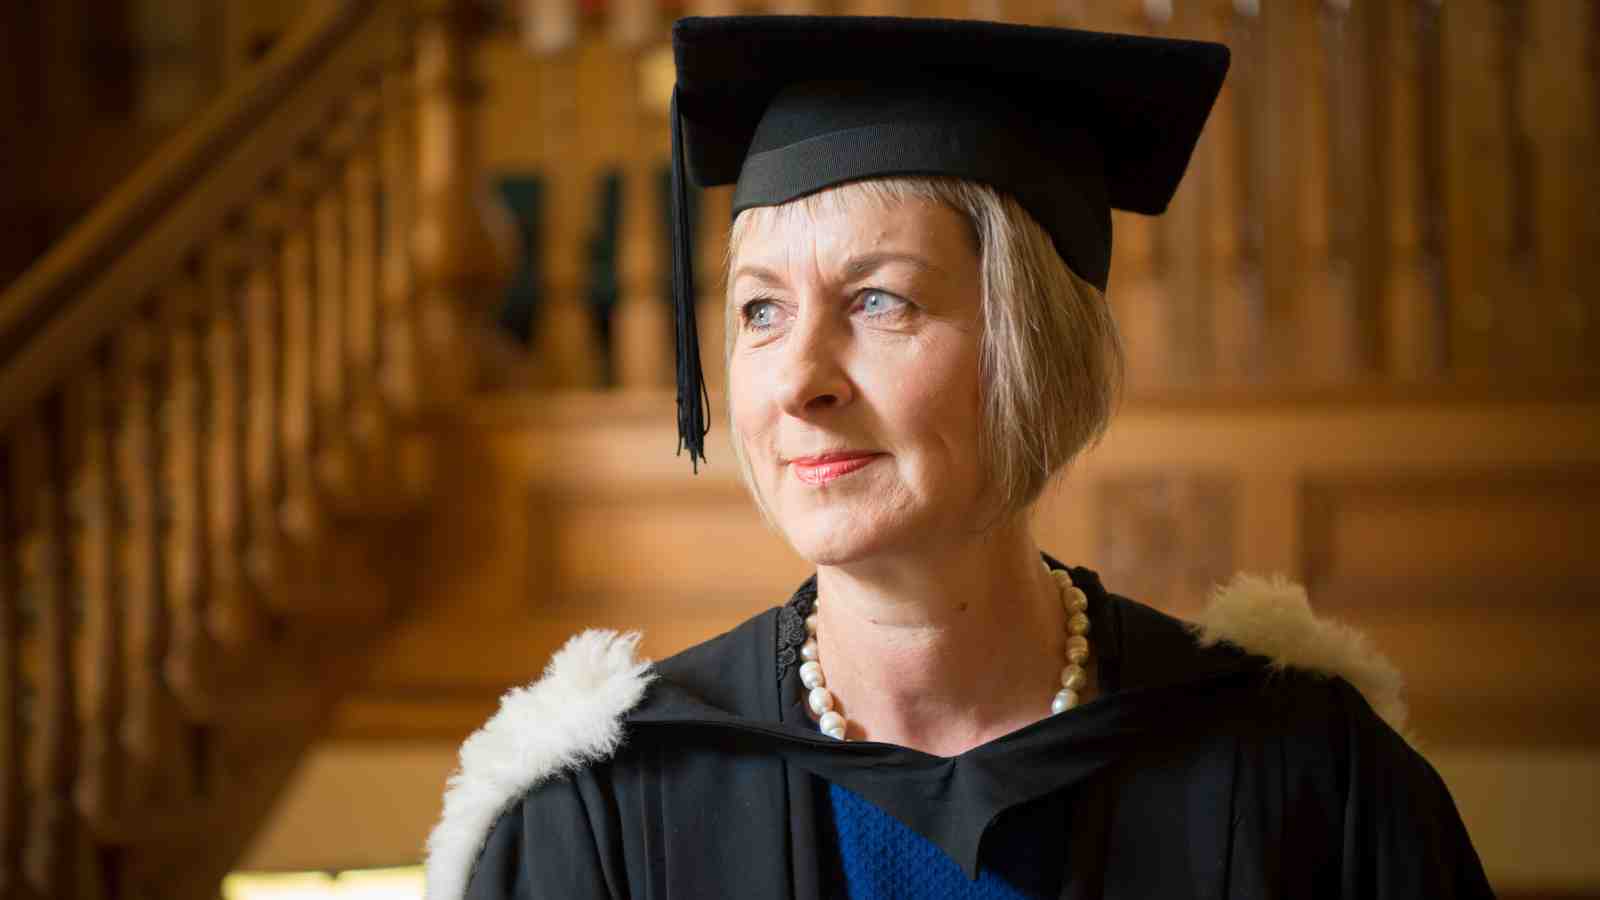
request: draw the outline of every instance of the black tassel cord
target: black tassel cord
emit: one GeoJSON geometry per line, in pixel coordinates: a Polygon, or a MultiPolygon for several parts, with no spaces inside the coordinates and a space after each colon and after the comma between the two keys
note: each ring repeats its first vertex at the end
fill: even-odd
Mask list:
{"type": "Polygon", "coordinates": [[[677,408],[679,440],[678,455],[687,447],[696,475],[699,461],[705,461],[704,438],[708,432],[709,398],[702,371],[695,308],[695,290],[692,257],[692,225],[689,212],[687,177],[676,87],[673,90],[670,114],[672,169],[673,288],[675,308],[677,408]]]}

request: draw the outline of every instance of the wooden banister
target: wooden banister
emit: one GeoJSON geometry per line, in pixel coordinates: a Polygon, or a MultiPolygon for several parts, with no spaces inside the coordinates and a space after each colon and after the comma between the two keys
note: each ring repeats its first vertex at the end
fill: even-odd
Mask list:
{"type": "Polygon", "coordinates": [[[397,592],[387,542],[425,494],[431,437],[410,427],[428,408],[449,405],[478,384],[472,323],[505,269],[482,208],[474,119],[473,51],[491,16],[477,0],[351,0],[319,8],[262,64],[0,298],[0,849],[0,898],[212,897],[287,773],[360,667],[360,648],[375,635],[397,592]]]}
{"type": "Polygon", "coordinates": [[[97,342],[118,329],[141,298],[149,295],[203,236],[214,233],[269,174],[283,168],[301,142],[320,133],[328,121],[329,108],[368,72],[380,72],[397,30],[407,27],[405,5],[362,0],[313,5],[314,12],[288,34],[278,49],[145,164],[0,297],[0,429],[24,412],[97,342]]]}

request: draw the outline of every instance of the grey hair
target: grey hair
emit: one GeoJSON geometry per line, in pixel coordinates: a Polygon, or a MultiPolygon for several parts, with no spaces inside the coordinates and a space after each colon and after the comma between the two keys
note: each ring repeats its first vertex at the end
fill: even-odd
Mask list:
{"type": "MultiPolygon", "coordinates": [[[[952,177],[896,176],[848,182],[774,207],[757,207],[740,212],[729,231],[727,271],[755,222],[768,216],[796,213],[810,218],[827,206],[847,208],[865,202],[889,207],[911,200],[936,201],[963,215],[970,225],[980,260],[982,289],[981,382],[984,427],[980,445],[990,494],[1001,519],[1027,511],[1054,477],[1103,436],[1124,388],[1125,360],[1119,332],[1102,292],[1067,268],[1049,235],[1015,199],[981,183],[952,177]]],[[[769,524],[774,524],[754,482],[741,439],[729,418],[732,444],[744,481],[769,524]]],[[[726,308],[725,366],[730,359],[740,326],[730,293],[726,308]]]]}

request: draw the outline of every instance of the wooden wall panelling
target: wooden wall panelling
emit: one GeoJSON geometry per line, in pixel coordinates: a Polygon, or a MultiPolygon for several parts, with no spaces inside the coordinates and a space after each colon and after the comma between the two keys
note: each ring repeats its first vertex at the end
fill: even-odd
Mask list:
{"type": "Polygon", "coordinates": [[[1515,61],[1519,71],[1513,81],[1523,94],[1516,103],[1524,119],[1529,148],[1530,264],[1531,282],[1518,298],[1533,330],[1530,336],[1536,349],[1534,364],[1545,371],[1572,372],[1594,365],[1586,351],[1594,332],[1594,313],[1600,269],[1594,262],[1597,232],[1596,188],[1600,186],[1593,162],[1600,154],[1596,141],[1600,98],[1600,12],[1592,2],[1545,3],[1524,4],[1522,27],[1524,41],[1515,61]]]}
{"type": "Polygon", "coordinates": [[[82,602],[78,666],[81,673],[82,772],[77,785],[76,804],[89,825],[102,840],[115,840],[121,832],[123,751],[120,735],[123,722],[125,674],[122,606],[114,578],[115,526],[116,507],[111,484],[111,405],[107,396],[108,381],[102,358],[94,358],[67,390],[67,433],[77,446],[70,505],[74,540],[76,591],[82,602]]]}
{"type": "Polygon", "coordinates": [[[1304,573],[1310,588],[1339,599],[1341,606],[1358,605],[1390,610],[1397,615],[1427,615],[1427,610],[1506,608],[1491,597],[1496,591],[1517,591],[1516,610],[1530,612],[1577,609],[1600,599],[1600,579],[1594,574],[1589,549],[1571,536],[1583,533],[1600,503],[1600,469],[1577,467],[1451,471],[1441,467],[1426,472],[1312,477],[1303,486],[1304,573]]]}
{"type": "Polygon", "coordinates": [[[1234,537],[1237,486],[1233,474],[1196,472],[1182,475],[1134,475],[1103,477],[1077,488],[1080,496],[1092,493],[1096,516],[1096,532],[1100,537],[1091,566],[1101,572],[1111,589],[1180,616],[1192,616],[1209,596],[1211,586],[1228,578],[1235,569],[1234,537]]]}
{"type": "Polygon", "coordinates": [[[1442,377],[1446,371],[1447,315],[1443,300],[1438,237],[1443,211],[1437,183],[1440,177],[1439,5],[1429,2],[1377,4],[1369,14],[1375,37],[1373,83],[1375,148],[1389,150],[1383,155],[1374,181],[1382,186],[1380,211],[1386,245],[1376,254],[1386,273],[1381,290],[1383,301],[1383,370],[1389,379],[1407,382],[1442,377]]]}
{"type": "Polygon", "coordinates": [[[18,464],[19,451],[14,433],[0,433],[0,896],[13,897],[20,894],[23,882],[23,851],[27,835],[26,789],[27,725],[24,718],[26,686],[23,663],[24,625],[21,568],[22,541],[18,499],[31,474],[18,464]]]}
{"type": "Polygon", "coordinates": [[[1523,299],[1528,281],[1518,269],[1522,185],[1516,175],[1523,136],[1509,89],[1516,53],[1522,52],[1517,4],[1502,4],[1492,0],[1463,0],[1443,8],[1444,156],[1447,219],[1446,262],[1451,302],[1451,365],[1459,376],[1482,379],[1507,370],[1526,370],[1529,361],[1515,319],[1525,314],[1523,299]]]}

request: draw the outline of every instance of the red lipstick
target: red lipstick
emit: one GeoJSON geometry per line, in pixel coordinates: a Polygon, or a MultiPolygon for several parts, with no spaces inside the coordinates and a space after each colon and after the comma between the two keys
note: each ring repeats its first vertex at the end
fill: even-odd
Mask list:
{"type": "Polygon", "coordinates": [[[793,458],[790,462],[798,478],[804,483],[812,485],[822,485],[852,473],[868,465],[883,454],[876,453],[852,452],[848,451],[823,454],[818,456],[793,458]]]}

